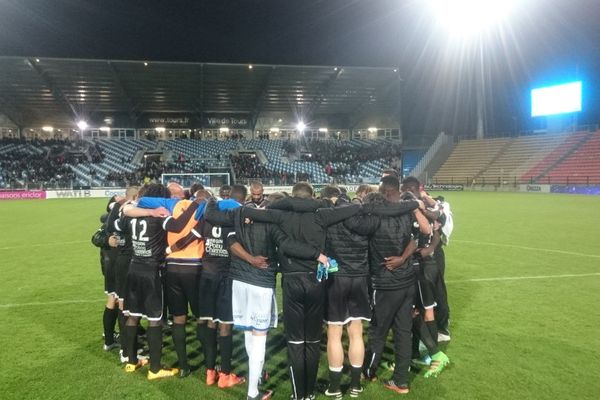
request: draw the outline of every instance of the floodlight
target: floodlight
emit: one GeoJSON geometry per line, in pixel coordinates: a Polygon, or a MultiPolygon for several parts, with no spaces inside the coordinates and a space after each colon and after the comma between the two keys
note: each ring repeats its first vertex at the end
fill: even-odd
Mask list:
{"type": "Polygon", "coordinates": [[[281,130],[277,127],[271,127],[269,131],[272,132],[278,132],[281,130]]]}
{"type": "Polygon", "coordinates": [[[467,36],[479,33],[495,25],[503,20],[510,15],[518,0],[428,0],[430,6],[441,25],[445,26],[449,33],[460,36],[467,36]]]}
{"type": "Polygon", "coordinates": [[[375,127],[370,127],[366,130],[368,130],[368,132],[373,133],[377,132],[377,128],[375,127]]]}
{"type": "Polygon", "coordinates": [[[227,127],[221,127],[219,130],[220,132],[225,133],[229,132],[229,128],[227,127]]]}
{"type": "Polygon", "coordinates": [[[162,133],[166,131],[165,127],[156,127],[155,130],[156,132],[161,133],[162,133]]]}
{"type": "Polygon", "coordinates": [[[42,129],[44,132],[53,132],[54,130],[55,129],[51,126],[43,126],[42,129]]]}
{"type": "Polygon", "coordinates": [[[88,123],[84,120],[79,120],[77,123],[78,128],[83,131],[83,130],[87,129],[88,125],[88,123]]]}
{"type": "Polygon", "coordinates": [[[327,133],[328,131],[328,129],[326,128],[319,128],[318,131],[322,133],[327,133]]]}
{"type": "Polygon", "coordinates": [[[100,131],[105,132],[109,132],[110,130],[111,129],[107,126],[103,126],[99,128],[100,131]]]}
{"type": "Polygon", "coordinates": [[[306,126],[304,122],[303,121],[299,121],[296,126],[297,130],[301,132],[305,130],[306,126]]]}

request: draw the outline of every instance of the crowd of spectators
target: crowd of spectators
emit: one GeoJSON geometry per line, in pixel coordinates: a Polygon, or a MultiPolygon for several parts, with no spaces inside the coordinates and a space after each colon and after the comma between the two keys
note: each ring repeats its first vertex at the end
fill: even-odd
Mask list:
{"type": "Polygon", "coordinates": [[[230,157],[231,165],[238,180],[247,180],[258,179],[266,183],[272,183],[276,185],[284,185],[289,184],[294,181],[294,177],[289,175],[285,172],[279,172],[270,170],[260,163],[259,159],[255,153],[250,154],[231,155],[230,157]]]}

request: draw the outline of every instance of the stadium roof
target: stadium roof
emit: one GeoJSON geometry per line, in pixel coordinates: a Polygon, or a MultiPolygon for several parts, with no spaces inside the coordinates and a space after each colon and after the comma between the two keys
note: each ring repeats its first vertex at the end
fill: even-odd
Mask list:
{"type": "Polygon", "coordinates": [[[8,57],[0,57],[0,112],[18,126],[74,124],[78,119],[98,121],[111,117],[120,120],[112,125],[146,127],[143,116],[154,115],[192,115],[199,120],[211,114],[246,114],[254,124],[260,115],[284,113],[307,119],[325,115],[343,115],[351,128],[363,112],[391,115],[398,111],[401,79],[397,70],[393,68],[327,66],[263,65],[108,60],[8,57]]]}

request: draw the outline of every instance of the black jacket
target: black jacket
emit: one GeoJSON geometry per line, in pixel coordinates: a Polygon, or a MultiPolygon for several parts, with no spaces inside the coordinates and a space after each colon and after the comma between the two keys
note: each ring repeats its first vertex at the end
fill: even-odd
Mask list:
{"type": "Polygon", "coordinates": [[[254,256],[263,256],[268,258],[269,264],[267,269],[256,268],[230,251],[231,261],[229,276],[233,279],[250,284],[263,287],[275,287],[276,281],[275,277],[278,270],[278,262],[284,253],[316,264],[316,260],[320,253],[318,248],[288,238],[278,225],[257,222],[251,223],[246,223],[244,214],[244,210],[250,207],[242,207],[224,212],[218,210],[214,201],[210,201],[207,205],[204,218],[212,224],[223,226],[234,226],[236,232],[228,238],[228,247],[237,242],[249,253],[254,256]]]}
{"type": "MultiPolygon", "coordinates": [[[[244,208],[242,212],[244,216],[256,221],[274,223],[280,226],[289,238],[305,243],[317,249],[321,252],[325,251],[326,230],[328,226],[335,224],[358,213],[360,209],[359,204],[335,209],[330,207],[324,208],[327,204],[321,201],[313,199],[285,198],[272,204],[270,210],[261,210],[244,208]]],[[[281,260],[280,266],[282,273],[316,272],[317,264],[315,260],[300,259],[286,251],[281,260]]]]}
{"type": "MultiPolygon", "coordinates": [[[[379,216],[372,214],[360,216],[352,227],[357,232],[369,236],[369,264],[372,285],[375,290],[392,290],[404,288],[414,284],[416,279],[416,271],[411,261],[413,257],[409,257],[403,265],[391,271],[383,266],[384,258],[394,256],[401,256],[406,247],[414,237],[418,226],[413,213],[407,213],[397,216],[379,216]]],[[[386,207],[393,208],[397,203],[387,203],[386,207]]]]}
{"type": "MultiPolygon", "coordinates": [[[[359,213],[341,222],[330,226],[327,230],[325,254],[337,261],[340,270],[335,274],[338,276],[364,276],[369,275],[369,236],[373,234],[378,223],[377,219],[372,221],[371,231],[361,226],[363,219],[359,213]]],[[[417,201],[408,201],[397,203],[389,203],[385,205],[376,206],[368,205],[363,206],[363,212],[379,215],[397,216],[412,211],[418,207],[417,201]]],[[[350,203],[337,199],[336,208],[347,207],[350,203]]],[[[327,204],[334,206],[331,202],[327,201],[327,204]]]]}

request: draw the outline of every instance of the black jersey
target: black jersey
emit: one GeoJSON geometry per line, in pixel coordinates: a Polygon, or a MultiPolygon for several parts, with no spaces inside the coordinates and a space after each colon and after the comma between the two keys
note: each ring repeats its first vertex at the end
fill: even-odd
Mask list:
{"type": "Polygon", "coordinates": [[[131,240],[131,237],[123,232],[119,231],[119,219],[124,217],[120,204],[116,203],[113,207],[109,215],[107,222],[107,228],[108,232],[116,236],[118,245],[117,249],[120,256],[131,256],[133,252],[131,240]]]}
{"type": "Polygon", "coordinates": [[[227,248],[227,239],[230,234],[234,232],[233,227],[224,227],[210,224],[208,221],[204,220],[201,229],[201,234],[205,241],[205,252],[203,258],[203,274],[215,275],[216,274],[228,274],[230,262],[229,256],[229,252],[227,248]]]}
{"type": "Polygon", "coordinates": [[[148,217],[135,218],[123,217],[118,220],[118,229],[130,237],[133,253],[132,259],[139,261],[150,261],[161,262],[165,259],[166,237],[166,232],[163,227],[164,223],[168,220],[164,218],[148,217]]]}

